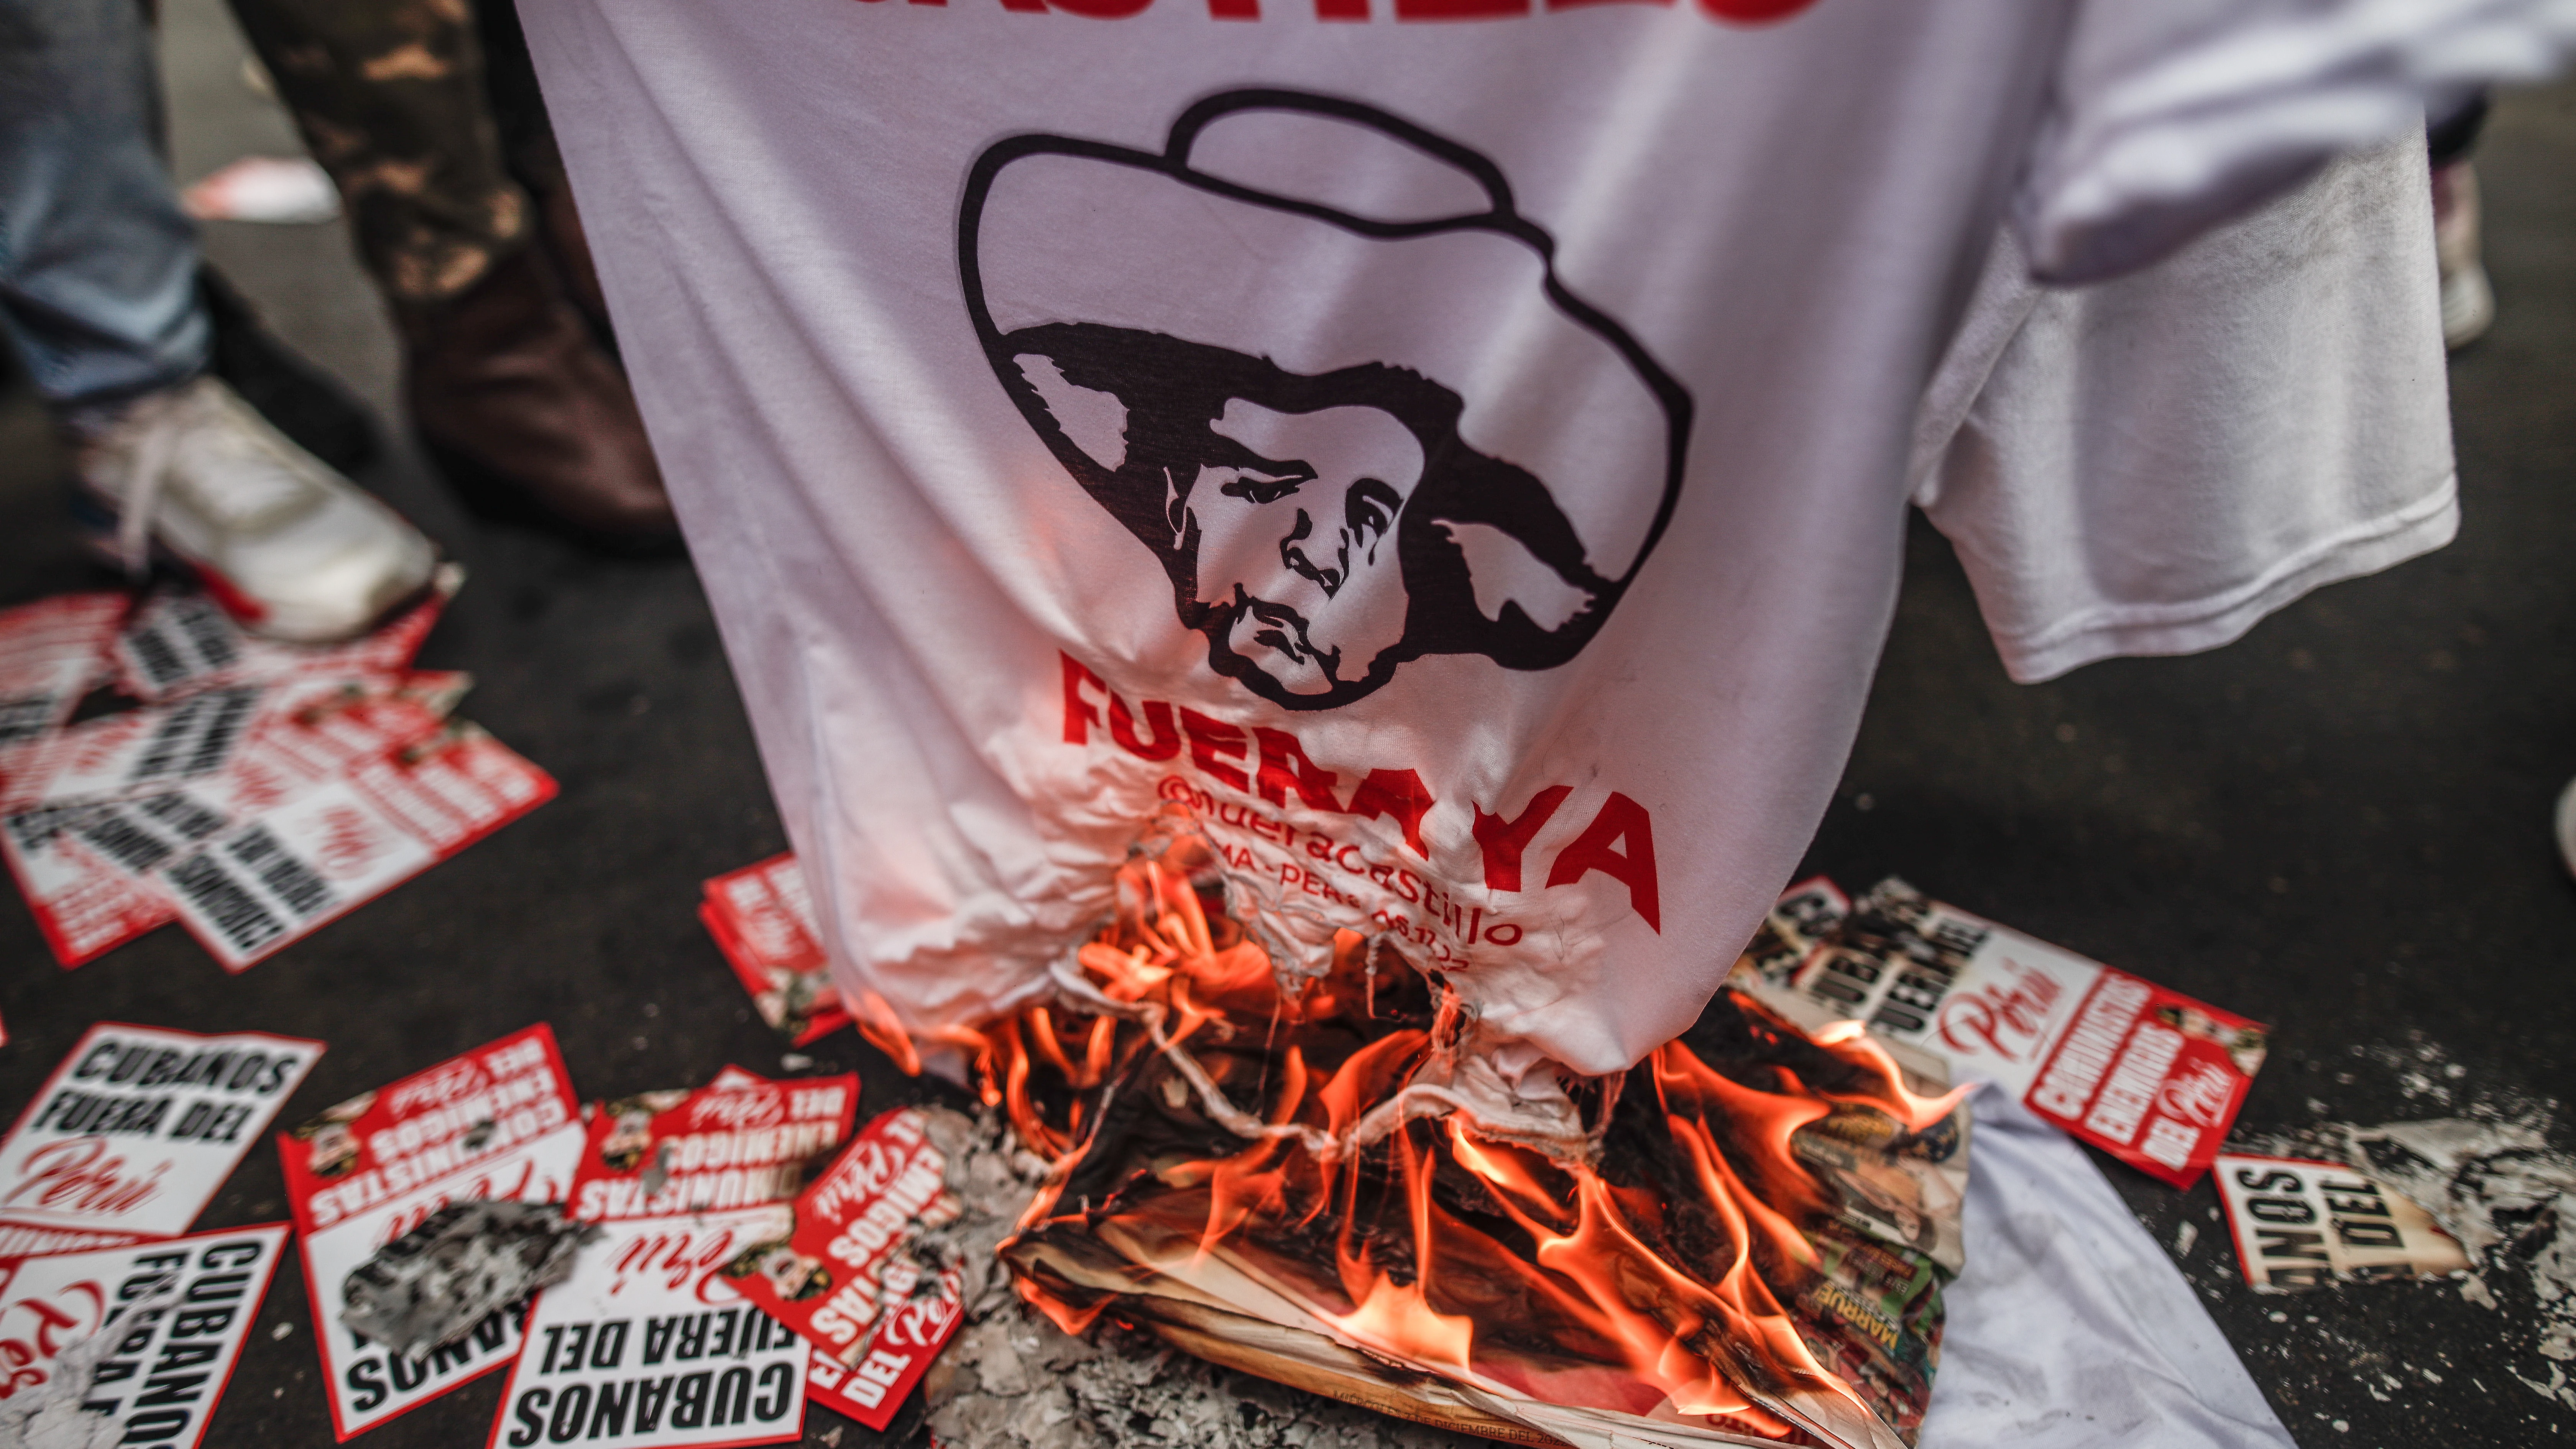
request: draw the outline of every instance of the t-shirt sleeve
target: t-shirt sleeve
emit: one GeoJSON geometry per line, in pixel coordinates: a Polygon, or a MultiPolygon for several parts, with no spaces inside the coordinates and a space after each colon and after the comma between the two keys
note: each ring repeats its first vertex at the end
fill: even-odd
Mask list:
{"type": "Polygon", "coordinates": [[[2169,254],[2190,238],[2305,179],[2329,157],[2398,136],[2485,84],[2544,78],[2576,47],[2576,0],[2077,0],[2069,15],[2060,68],[2013,206],[2013,224],[2036,276],[2059,283],[2091,282],[2127,272],[2169,254]]]}
{"type": "Polygon", "coordinates": [[[2133,276],[2074,291],[2036,285],[2013,238],[2003,237],[1917,414],[1912,495],[1957,548],[2007,672],[2028,683],[2110,656],[2184,653],[2223,645],[2312,588],[2387,567],[2448,542],[2457,518],[2425,148],[2412,137],[2334,161],[2306,182],[2133,276]]]}

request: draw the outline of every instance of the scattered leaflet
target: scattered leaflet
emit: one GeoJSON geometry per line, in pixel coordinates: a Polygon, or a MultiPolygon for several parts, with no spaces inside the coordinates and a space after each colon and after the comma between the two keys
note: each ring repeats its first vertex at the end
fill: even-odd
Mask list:
{"type": "Polygon", "coordinates": [[[342,676],[398,672],[408,665],[465,577],[459,564],[441,564],[423,600],[377,629],[354,640],[330,645],[296,645],[247,634],[212,598],[194,591],[168,591],[149,598],[114,638],[113,657],[119,687],[149,703],[224,684],[317,675],[342,676]]]}
{"type": "Polygon", "coordinates": [[[793,853],[787,853],[706,881],[699,916],[746,988],[763,1020],[801,1047],[851,1022],[831,981],[808,885],[793,853]]]}
{"type": "Polygon", "coordinates": [[[576,1097],[549,1025],[540,1023],[335,1106],[277,1138],[294,1222],[306,1237],[399,1197],[437,1178],[507,1157],[546,1134],[576,1122],[576,1097]]]}
{"type": "Polygon", "coordinates": [[[169,1238],[184,1233],[324,1050],[319,1042],[251,1033],[211,1036],[117,1023],[99,1023],[64,1059],[0,1144],[0,1224],[169,1238]]]}
{"type": "Polygon", "coordinates": [[[345,1283],[362,1264],[452,1202],[504,1200],[546,1204],[566,1200],[583,1138],[575,1095],[550,1027],[540,1023],[343,1102],[277,1138],[290,1207],[299,1239],[337,1438],[345,1440],[506,1363],[516,1354],[524,1305],[487,1316],[461,1341],[416,1363],[391,1353],[340,1323],[345,1283]]]}
{"type": "Polygon", "coordinates": [[[799,1198],[781,1233],[746,1250],[725,1269],[747,1295],[815,1345],[816,1378],[809,1390],[815,1399],[873,1429],[883,1430],[962,1319],[961,1278],[955,1267],[927,1264],[910,1251],[918,1234],[953,1223],[963,1206],[945,1186],[946,1158],[930,1140],[923,1112],[903,1107],[872,1120],[838,1161],[799,1198]]]}
{"type": "Polygon", "coordinates": [[[789,1209],[776,1206],[616,1223],[582,1251],[571,1278],[538,1294],[527,1324],[527,1346],[514,1363],[489,1442],[494,1449],[574,1442],[611,1449],[713,1449],[793,1440],[801,1436],[808,1350],[795,1334],[740,1294],[729,1268],[754,1245],[784,1237],[789,1209]]]}
{"type": "Polygon", "coordinates": [[[85,1251],[96,1248],[122,1246],[147,1240],[141,1235],[123,1232],[53,1228],[0,1222],[0,1261],[29,1257],[85,1251]]]}
{"type": "Polygon", "coordinates": [[[124,1247],[34,1258],[12,1264],[0,1295],[0,1348],[10,1372],[0,1387],[0,1433],[13,1443],[76,1442],[84,1418],[94,1425],[85,1442],[192,1449],[202,1441],[216,1404],[227,1385],[285,1245],[287,1225],[269,1224],[124,1247]]]}
{"type": "Polygon", "coordinates": [[[251,684],[211,690],[169,703],[109,715],[26,743],[0,762],[0,808],[13,813],[40,807],[114,800],[165,789],[221,771],[256,723],[269,687],[251,684]]]}
{"type": "Polygon", "coordinates": [[[236,793],[236,809],[265,808],[265,802],[247,797],[260,783],[243,777],[255,770],[317,779],[344,772],[401,747],[417,744],[441,731],[473,681],[470,675],[451,671],[412,671],[401,674],[300,681],[288,688],[277,711],[227,777],[226,785],[236,793]]]}
{"type": "Polygon", "coordinates": [[[340,776],[313,782],[154,872],[184,925],[226,969],[238,973],[551,799],[557,788],[552,777],[473,726],[458,723],[439,738],[380,756],[340,776]]]}
{"type": "MultiPolygon", "coordinates": [[[[63,967],[77,967],[172,920],[174,912],[157,889],[103,861],[95,851],[84,849],[74,832],[97,807],[40,807],[0,817],[0,854],[27,901],[43,938],[63,967]]],[[[128,816],[165,797],[148,797],[117,810],[128,816]]]]}
{"type": "Polygon", "coordinates": [[[1850,900],[1831,880],[1818,876],[1792,886],[1775,903],[1744,952],[1741,964],[1752,971],[1765,986],[1788,988],[1811,954],[1832,939],[1850,910],[1850,900]]]}
{"type": "Polygon", "coordinates": [[[294,646],[249,635],[208,595],[183,589],[158,593],[129,613],[123,594],[77,595],[0,613],[0,852],[58,961],[76,967],[176,918],[232,971],[250,965],[551,798],[556,784],[542,771],[449,714],[472,681],[462,674],[414,671],[408,665],[464,576],[448,564],[417,603],[366,637],[332,646],[294,646]],[[87,688],[110,675],[145,704],[64,728],[87,688]]]}
{"type": "Polygon", "coordinates": [[[301,681],[282,692],[258,729],[215,775],[195,779],[177,788],[104,803],[41,806],[0,819],[0,847],[58,961],[76,967],[176,917],[167,895],[151,871],[192,851],[231,822],[280,804],[305,785],[433,734],[471,681],[459,673],[416,673],[396,679],[301,681]]]}
{"type": "Polygon", "coordinates": [[[459,1340],[415,1362],[365,1338],[341,1320],[351,1276],[379,1252],[453,1203],[504,1201],[559,1204],[567,1194],[583,1136],[577,1123],[556,1130],[497,1157],[362,1208],[324,1228],[305,1230],[302,1253],[336,1437],[343,1442],[511,1361],[518,1354],[526,1307],[521,1303],[487,1315],[459,1340]]]}
{"type": "Polygon", "coordinates": [[[784,1202],[796,1196],[811,1170],[849,1139],[859,1092],[856,1074],[777,1082],[731,1067],[716,1082],[692,1092],[652,1092],[600,1104],[590,1115],[588,1137],[573,1192],[573,1217],[584,1222],[619,1221],[784,1202]]]}
{"type": "Polygon", "coordinates": [[[2246,1281],[2262,1291],[2292,1291],[2320,1286],[2334,1280],[2365,1281],[2446,1276],[2474,1267],[2460,1243],[2439,1227],[2422,1207],[2367,1175],[2341,1164],[2221,1153],[2213,1166],[2246,1281]]]}
{"type": "Polygon", "coordinates": [[[123,593],[103,592],[60,596],[0,611],[0,751],[63,728],[84,694],[104,672],[108,644],[129,604],[123,593]]]}
{"type": "Polygon", "coordinates": [[[1991,1080],[2073,1135],[2175,1186],[2190,1186],[2209,1166],[2267,1050],[2267,1028],[1929,898],[1891,877],[1837,918],[1830,882],[1795,886],[1740,966],[1736,983],[1798,1019],[1854,1017],[1888,1042],[1940,1057],[1958,1080],[1991,1080]],[[1784,970],[1784,959],[1801,940],[1808,944],[1793,969],[1784,970]]]}

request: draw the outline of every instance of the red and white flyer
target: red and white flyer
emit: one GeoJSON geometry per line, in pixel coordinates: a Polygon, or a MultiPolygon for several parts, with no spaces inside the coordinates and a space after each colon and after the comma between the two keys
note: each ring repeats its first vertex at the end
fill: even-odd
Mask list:
{"type": "Polygon", "coordinates": [[[961,1287],[954,1270],[931,1276],[901,1250],[916,1231],[954,1221],[961,1206],[944,1185],[945,1158],[930,1140],[920,1111],[904,1107],[873,1118],[834,1165],[797,1199],[786,1233],[743,1254],[730,1269],[747,1295],[812,1343],[822,1368],[809,1391],[815,1399],[873,1429],[884,1428],[962,1320],[961,1287]]]}
{"type": "Polygon", "coordinates": [[[520,1350],[525,1303],[495,1310],[457,1342],[415,1361],[370,1341],[341,1322],[344,1287],[352,1272],[389,1244],[453,1201],[561,1202],[568,1192],[584,1134],[576,1121],[532,1138],[520,1138],[498,1155],[482,1154],[469,1166],[388,1197],[371,1197],[319,1228],[300,1222],[310,1199],[290,1198],[299,1211],[302,1256],[336,1437],[343,1442],[512,1361],[520,1350]]]}
{"type": "Polygon", "coordinates": [[[259,721],[271,690],[266,685],[246,684],[207,691],[165,704],[123,711],[32,740],[0,759],[0,807],[13,813],[50,805],[92,803],[165,790],[221,771],[259,721]]]}
{"type": "Polygon", "coordinates": [[[578,1103],[550,1026],[539,1023],[346,1101],[277,1137],[293,1221],[307,1235],[382,1206],[440,1178],[506,1157],[558,1128],[578,1124],[578,1103]]]}
{"type": "Polygon", "coordinates": [[[848,1141],[860,1088],[856,1074],[774,1081],[731,1067],[713,1083],[691,1092],[655,1092],[601,1103],[589,1116],[588,1137],[573,1193],[571,1216],[585,1222],[617,1221],[784,1202],[796,1196],[811,1168],[848,1141]]]}
{"type": "MultiPolygon", "coordinates": [[[[1893,878],[1862,897],[1807,953],[1785,993],[1806,1008],[1865,1021],[1873,1033],[1944,1059],[1954,1080],[1990,1080],[2075,1136],[2175,1186],[2189,1186],[2209,1167],[2268,1047],[2265,1027],[1925,896],[1893,878]]],[[[1813,911],[1785,929],[1812,934],[1825,913],[1813,911]]]]}
{"type": "Polygon", "coordinates": [[[285,1245],[289,1228],[281,1223],[192,1235],[131,1246],[26,1259],[9,1263],[0,1290],[0,1360],[10,1371],[0,1386],[0,1408],[23,1395],[42,1393],[68,1350],[86,1347],[100,1333],[116,1339],[89,1368],[90,1388],[79,1408],[100,1420],[90,1437],[54,1442],[161,1446],[165,1449],[192,1449],[202,1442],[212,1413],[231,1377],[285,1245]]]}
{"type": "Polygon", "coordinates": [[[210,1036],[113,1022],[96,1024],[58,1067],[0,1143],[0,1224],[169,1238],[184,1233],[302,1080],[324,1048],[320,1042],[252,1033],[210,1036]]]}
{"type": "Polygon", "coordinates": [[[373,631],[354,640],[328,645],[296,645],[247,634],[210,596],[189,590],[163,592],[147,600],[113,637],[114,668],[120,688],[139,699],[154,701],[224,684],[310,675],[349,675],[396,672],[407,667],[465,576],[459,564],[441,564],[423,600],[373,631]]]}
{"type": "MultiPolygon", "coordinates": [[[[172,920],[175,913],[161,891],[82,844],[74,827],[91,824],[100,807],[37,807],[0,818],[0,852],[57,961],[65,968],[77,967],[172,920]]],[[[120,814],[135,813],[118,806],[120,814]]]]}
{"type": "Polygon", "coordinates": [[[746,988],[763,1020],[801,1046],[851,1022],[831,981],[807,883],[793,853],[786,853],[706,881],[700,918],[746,988]]]}
{"type": "Polygon", "coordinates": [[[106,673],[107,647],[130,604],[126,594],[95,592],[54,597],[0,611],[0,751],[62,728],[87,690],[106,673]]]}
{"type": "Polygon", "coordinates": [[[1744,952],[1741,963],[1769,987],[1789,987],[1810,955],[1833,937],[1852,907],[1848,897],[1829,879],[1819,875],[1791,886],[1775,903],[1744,952]]]}
{"type": "Polygon", "coordinates": [[[0,850],[59,962],[76,967],[176,917],[174,907],[153,872],[240,819],[277,807],[311,784],[432,735],[470,681],[464,675],[417,673],[369,680],[318,680],[285,686],[252,734],[218,772],[160,792],[98,803],[35,807],[0,819],[0,850]]]}
{"type": "Polygon", "coordinates": [[[297,1228],[336,1436],[344,1441],[506,1363],[517,1353],[524,1305],[494,1312],[462,1340],[415,1362],[369,1341],[339,1322],[342,1288],[352,1271],[449,1202],[474,1200],[563,1201],[584,1140],[574,1093],[550,1027],[542,1022],[337,1105],[277,1137],[290,1207],[297,1228]]]}
{"type": "Polygon", "coordinates": [[[379,756],[340,776],[310,782],[153,873],[184,924],[227,970],[241,971],[459,851],[555,795],[553,778],[476,728],[458,723],[439,739],[379,756]]]}
{"type": "Polygon", "coordinates": [[[714,1449],[789,1441],[801,1437],[809,1349],[793,1332],[742,1295],[730,1267],[751,1248],[783,1237],[789,1213],[783,1204],[764,1207],[614,1223],[582,1250],[571,1277],[539,1293],[526,1325],[526,1346],[514,1363],[489,1442],[493,1449],[576,1442],[608,1449],[714,1449]]]}
{"type": "Polygon", "coordinates": [[[95,1248],[123,1246],[148,1240],[140,1235],[122,1232],[51,1228],[19,1224],[0,1223],[0,1262],[18,1258],[87,1251],[95,1248]]]}
{"type": "Polygon", "coordinates": [[[445,728],[456,706],[472,686],[472,676],[456,671],[413,671],[408,673],[300,681],[282,688],[279,705],[229,774],[237,774],[252,760],[269,769],[318,778],[344,773],[391,751],[418,744],[445,728]]]}
{"type": "Polygon", "coordinates": [[[2364,1281],[2443,1276],[2470,1270],[2474,1265],[2460,1243],[2442,1230],[2418,1204],[2367,1175],[2343,1164],[2307,1160],[2220,1154],[2213,1168],[2247,1283],[2262,1291],[2292,1291],[2321,1286],[2335,1280],[2364,1281]]]}

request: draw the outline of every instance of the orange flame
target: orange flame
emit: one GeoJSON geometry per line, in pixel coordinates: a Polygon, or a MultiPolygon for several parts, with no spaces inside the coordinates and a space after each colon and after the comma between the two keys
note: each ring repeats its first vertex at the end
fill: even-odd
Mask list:
{"type": "MultiPolygon", "coordinates": [[[[1123,1216],[1194,1242],[1199,1266],[1218,1254],[1278,1285],[1344,1339],[1429,1369],[1536,1395],[1559,1391],[1590,1363],[1624,1374],[1632,1413],[1662,1405],[1735,1433],[1798,1441],[1803,1431],[1766,1405],[1803,1392],[1869,1404],[1813,1355],[1764,1273],[1818,1261],[1800,1222],[1830,1211],[1829,1194],[1798,1158],[1796,1135],[1839,1111],[1867,1107],[1918,1133],[1936,1125],[1959,1101],[1910,1093],[1892,1059],[1855,1024],[1808,1040],[1848,1069],[1842,1092],[1817,1092],[1780,1067],[1767,1088],[1726,1076],[1676,1042],[1659,1049],[1640,1070],[1653,1086],[1680,1196],[1620,1185],[1602,1169],[1485,1136],[1464,1114],[1399,1128],[1374,1145],[1354,1144],[1352,1128],[1414,1078],[1457,1027],[1454,999],[1418,1003],[1387,1020],[1377,952],[1346,932],[1329,974],[1284,991],[1260,947],[1202,905],[1186,840],[1161,859],[1137,858],[1118,877],[1116,916],[1058,972],[1067,992],[959,1042],[974,1054],[986,1101],[1003,1108],[1022,1142],[1055,1164],[1053,1180],[1021,1221],[1024,1234],[1123,1216]],[[1208,1158],[1157,1161],[1106,1202],[1062,1212],[1059,1198],[1105,1118],[1111,1092],[1155,1091],[1176,1114],[1191,1106],[1227,1146],[1208,1158]],[[1674,1224],[1686,1217],[1699,1249],[1677,1250],[1674,1224]],[[1256,1051],[1284,1029],[1307,1034],[1277,1050],[1256,1051]],[[1328,1256],[1310,1232],[1331,1228],[1328,1256]]],[[[1070,1302],[1025,1275],[1019,1291],[1071,1332],[1086,1326],[1107,1304],[1070,1302]]],[[[874,1042],[894,1019],[883,1002],[862,995],[858,1017],[874,1042]]],[[[1791,1029],[1748,1005],[1747,1013],[1775,1032],[1791,1029]]]]}

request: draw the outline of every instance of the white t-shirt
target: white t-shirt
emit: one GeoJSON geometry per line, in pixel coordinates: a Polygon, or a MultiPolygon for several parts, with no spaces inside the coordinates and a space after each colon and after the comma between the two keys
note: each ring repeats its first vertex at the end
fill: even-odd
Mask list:
{"type": "Polygon", "coordinates": [[[2379,569],[2448,542],[2457,524],[2429,182],[2422,140],[2412,136],[2340,159],[2310,180],[2143,271],[2082,289],[2049,289],[2030,280],[2026,254],[2009,231],[1999,240],[1965,319],[1923,397],[1909,472],[1915,500],[1957,545],[2006,668],[2017,681],[2045,680],[2108,656],[2185,653],[2229,643],[2270,612],[2319,585],[2379,569]]]}
{"type": "MultiPolygon", "coordinates": [[[[2085,280],[2149,261],[2352,147],[2417,126],[2424,97],[2547,66],[2576,29],[2576,0],[796,0],[524,0],[525,18],[648,424],[724,633],[790,836],[817,890],[845,986],[920,1028],[979,1017],[1045,990],[1047,962],[1109,906],[1112,870],[1158,808],[1186,807],[1228,859],[1237,902],[1288,965],[1317,966],[1338,929],[1372,934],[1446,980],[1476,1013],[1484,1062],[1512,1079],[1549,1058],[1587,1074],[1620,1069],[1691,1022],[1801,854],[1844,762],[1896,595],[1914,420],[2006,218],[2043,274],[2085,280]]],[[[2335,540],[2352,520],[2289,479],[2264,532],[2121,585],[2175,608],[2335,540]]],[[[2212,545],[2179,509],[2109,514],[2139,557],[2212,545]]],[[[2032,602],[2037,635],[2101,603],[2077,577],[2032,602]]]]}

